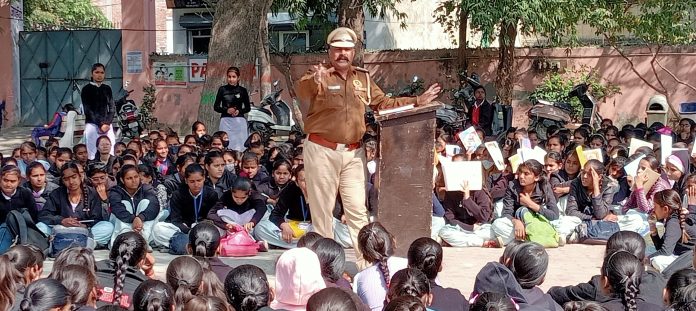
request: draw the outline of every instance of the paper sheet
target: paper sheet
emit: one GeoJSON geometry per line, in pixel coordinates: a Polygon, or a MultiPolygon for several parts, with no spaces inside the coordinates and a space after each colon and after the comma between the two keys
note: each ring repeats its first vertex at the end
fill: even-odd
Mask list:
{"type": "Polygon", "coordinates": [[[460,147],[457,145],[446,145],[445,148],[447,157],[451,157],[457,154],[460,154],[461,152],[461,147],[460,147]]]}
{"type": "Polygon", "coordinates": [[[505,164],[501,149],[500,148],[497,142],[493,141],[489,142],[485,142],[485,146],[489,153],[498,170],[503,171],[505,167],[505,164]]]}
{"type": "MultiPolygon", "coordinates": [[[[583,151],[583,154],[586,160],[586,161],[593,160],[597,160],[601,162],[605,162],[604,161],[601,149],[589,149],[591,150],[587,150],[583,151]]],[[[580,165],[584,168],[584,163],[580,165]]]]}
{"type": "Polygon", "coordinates": [[[642,155],[623,167],[627,175],[630,176],[634,177],[636,176],[640,161],[641,160],[646,156],[642,155]]]}
{"type": "Polygon", "coordinates": [[[661,135],[661,145],[660,149],[661,159],[661,164],[664,165],[666,164],[666,159],[672,154],[673,142],[673,137],[669,135],[661,135]]]}
{"type": "Polygon", "coordinates": [[[475,127],[470,127],[465,130],[459,133],[458,135],[464,147],[467,152],[472,152],[476,150],[482,143],[480,138],[476,132],[475,127]]]}
{"type": "Polygon", "coordinates": [[[650,143],[639,139],[633,138],[631,138],[629,146],[629,156],[635,154],[636,150],[642,147],[649,147],[652,151],[653,147],[654,146],[650,143]]]}
{"type": "Polygon", "coordinates": [[[464,181],[468,182],[469,188],[471,190],[481,190],[483,183],[482,163],[479,161],[460,161],[454,162],[444,161],[441,162],[442,166],[446,190],[449,191],[461,191],[464,181]]]}
{"type": "Polygon", "coordinates": [[[521,157],[521,162],[525,162],[529,160],[536,160],[542,164],[543,165],[545,161],[544,159],[546,155],[546,151],[537,146],[534,149],[522,148],[518,151],[521,157]]]}
{"type": "Polygon", "coordinates": [[[519,153],[514,155],[508,158],[509,161],[511,166],[512,172],[514,174],[516,174],[518,169],[519,165],[522,164],[522,159],[519,153]]]}
{"type": "MultiPolygon", "coordinates": [[[[652,187],[657,181],[660,177],[660,174],[654,171],[650,168],[647,168],[647,169],[637,176],[635,177],[638,178],[644,178],[641,176],[646,176],[647,174],[647,180],[642,188],[648,190],[652,188],[652,187]]],[[[635,181],[632,188],[635,189],[635,181]]]]}
{"type": "Polygon", "coordinates": [[[582,167],[583,169],[585,164],[587,161],[587,157],[586,159],[585,154],[582,146],[577,146],[575,150],[580,164],[581,169],[582,167]]]}

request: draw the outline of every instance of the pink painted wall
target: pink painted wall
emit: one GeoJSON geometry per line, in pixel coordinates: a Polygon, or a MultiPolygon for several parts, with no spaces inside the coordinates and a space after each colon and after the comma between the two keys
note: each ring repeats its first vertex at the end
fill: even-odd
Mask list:
{"type": "Polygon", "coordinates": [[[13,88],[13,83],[14,79],[13,74],[13,58],[14,58],[12,46],[10,11],[10,1],[0,1],[0,68],[4,68],[0,72],[0,101],[5,100],[7,112],[6,116],[9,118],[9,121],[3,121],[3,128],[15,123],[16,123],[16,119],[14,116],[15,111],[14,106],[15,96],[13,88]]]}
{"type": "MultiPolygon", "coordinates": [[[[541,57],[560,61],[567,68],[586,66],[592,70],[599,72],[600,76],[620,87],[622,93],[606,100],[600,104],[600,112],[603,117],[610,118],[621,124],[646,119],[645,108],[650,97],[657,93],[649,87],[631,71],[629,63],[611,48],[573,48],[567,55],[565,49],[518,49],[517,80],[515,87],[515,125],[526,125],[526,111],[530,108],[530,104],[526,99],[528,95],[542,80],[544,75],[532,69],[534,59],[541,57]]],[[[386,92],[397,90],[408,84],[414,74],[426,80],[426,84],[438,82],[449,88],[456,87],[456,71],[454,59],[455,50],[423,50],[421,51],[389,51],[366,54],[365,65],[371,72],[375,80],[386,92]]],[[[169,125],[174,129],[181,128],[188,134],[188,127],[197,117],[197,110],[203,83],[190,83],[188,88],[159,88],[157,95],[158,101],[156,115],[162,123],[169,125]]],[[[696,52],[694,48],[664,48],[658,61],[667,69],[686,82],[696,85],[696,52]]],[[[470,70],[479,74],[488,91],[489,99],[494,97],[494,84],[497,62],[497,53],[495,49],[474,51],[470,70]]],[[[658,67],[658,73],[662,82],[670,92],[671,105],[678,111],[680,102],[696,101],[696,91],[678,83],[658,67]]],[[[643,74],[650,83],[658,83],[650,69],[651,56],[648,49],[628,49],[627,53],[636,66],[637,71],[643,74]]],[[[310,66],[318,63],[326,57],[322,54],[317,55],[298,55],[293,57],[291,63],[291,74],[296,81],[310,66]]],[[[282,87],[287,89],[282,74],[273,67],[273,79],[279,79],[282,87]]],[[[251,93],[259,89],[258,84],[246,86],[251,93]]],[[[251,99],[255,102],[259,101],[258,94],[251,99]]],[[[440,100],[444,102],[450,101],[443,95],[440,100]]],[[[288,92],[284,92],[285,99],[289,100],[288,92]]]]}
{"type": "Polygon", "coordinates": [[[155,0],[130,0],[121,2],[122,20],[122,56],[124,72],[123,73],[123,80],[125,84],[129,80],[128,89],[135,91],[130,96],[140,104],[143,97],[143,87],[149,83],[151,74],[149,63],[150,63],[150,54],[156,51],[156,43],[155,0]],[[143,58],[142,62],[143,66],[142,72],[129,74],[127,71],[126,56],[128,51],[142,51],[143,58]]]}

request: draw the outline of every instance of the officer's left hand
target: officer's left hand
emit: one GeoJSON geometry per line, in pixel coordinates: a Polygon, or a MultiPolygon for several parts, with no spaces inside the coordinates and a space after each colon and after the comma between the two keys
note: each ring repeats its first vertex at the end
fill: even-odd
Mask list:
{"type": "Polygon", "coordinates": [[[417,96],[417,101],[416,106],[421,106],[426,105],[433,101],[433,100],[437,98],[441,90],[441,86],[438,83],[431,85],[424,93],[419,96],[417,96]]]}

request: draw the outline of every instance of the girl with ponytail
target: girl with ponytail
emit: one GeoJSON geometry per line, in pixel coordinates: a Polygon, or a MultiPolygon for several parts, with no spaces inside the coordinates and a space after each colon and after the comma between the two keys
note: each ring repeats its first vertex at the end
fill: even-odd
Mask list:
{"type": "Polygon", "coordinates": [[[548,269],[549,261],[549,256],[543,246],[534,242],[525,242],[512,248],[508,254],[508,256],[504,261],[504,265],[510,270],[521,287],[523,296],[530,306],[535,306],[543,309],[560,311],[564,309],[555,302],[549,294],[544,293],[539,287],[544,281],[548,269]]]}
{"type": "Polygon", "coordinates": [[[43,207],[39,212],[37,227],[47,235],[60,231],[64,232],[72,230],[67,228],[88,228],[91,235],[87,246],[91,248],[98,246],[106,246],[111,238],[114,227],[112,223],[108,221],[109,217],[108,206],[104,206],[96,191],[84,183],[83,168],[76,162],[69,162],[61,165],[60,178],[61,187],[50,194],[43,207]]]}
{"type": "Polygon", "coordinates": [[[171,261],[166,272],[166,281],[171,286],[174,291],[174,300],[177,311],[181,311],[186,303],[198,295],[203,276],[203,270],[199,262],[195,259],[191,257],[185,257],[178,257],[171,261]]]}
{"type": "Polygon", "coordinates": [[[676,311],[682,311],[693,310],[696,306],[696,271],[693,269],[683,269],[674,273],[669,279],[664,290],[663,297],[665,305],[676,311]]]}
{"type": "Polygon", "coordinates": [[[651,238],[657,250],[657,251],[649,256],[652,266],[659,271],[665,270],[676,258],[685,253],[690,252],[694,249],[694,245],[696,241],[696,224],[680,217],[682,206],[682,200],[678,192],[670,189],[657,192],[654,196],[654,207],[651,218],[664,223],[665,230],[663,236],[658,235],[656,221],[649,221],[651,238]]]}
{"type": "Polygon", "coordinates": [[[19,311],[69,311],[73,310],[73,306],[70,293],[59,281],[51,279],[41,279],[34,282],[28,286],[24,297],[21,301],[19,307],[19,311]]]}
{"type": "Polygon", "coordinates": [[[137,287],[133,295],[133,311],[174,311],[174,294],[172,288],[164,282],[157,280],[146,280],[137,287]]]}
{"type": "Polygon", "coordinates": [[[232,268],[220,260],[217,256],[220,243],[220,233],[215,225],[208,221],[197,224],[189,233],[188,238],[188,251],[192,256],[200,258],[207,262],[210,268],[222,283],[232,268]]]}
{"type": "Polygon", "coordinates": [[[418,269],[410,268],[406,268],[395,273],[392,278],[386,299],[387,303],[392,300],[398,297],[409,296],[419,298],[423,304],[427,307],[431,306],[433,298],[429,281],[426,275],[418,269]]]}
{"type": "Polygon", "coordinates": [[[35,261],[35,257],[32,251],[25,246],[18,245],[11,248],[4,254],[0,256],[0,310],[9,310],[14,305],[15,307],[19,305],[25,292],[25,288],[34,278],[31,273],[32,265],[35,261]]]}
{"type": "MultiPolygon", "coordinates": [[[[559,219],[559,211],[556,202],[556,198],[552,189],[546,178],[543,165],[539,162],[533,159],[520,164],[517,170],[517,179],[510,183],[503,200],[504,208],[503,206],[502,216],[494,221],[492,226],[495,233],[500,239],[506,245],[515,239],[521,240],[525,240],[527,236],[526,229],[526,225],[529,224],[532,216],[550,224],[550,222],[559,219]]],[[[552,237],[543,237],[545,241],[552,237]]]]}
{"type": "Polygon", "coordinates": [[[225,292],[227,300],[236,311],[256,311],[267,307],[274,298],[266,274],[259,267],[247,264],[238,266],[231,270],[224,281],[225,292]]]}
{"type": "Polygon", "coordinates": [[[602,307],[610,311],[653,311],[663,310],[662,307],[639,298],[641,280],[644,269],[642,263],[631,253],[624,251],[617,251],[605,257],[601,271],[601,284],[603,292],[612,298],[608,301],[602,303],[602,307]]]}
{"type": "Polygon", "coordinates": [[[433,239],[427,237],[423,237],[414,241],[410,246],[408,252],[408,264],[410,268],[418,269],[424,273],[429,281],[432,294],[432,302],[431,307],[435,310],[469,310],[469,303],[459,290],[452,288],[445,288],[439,285],[435,281],[438,274],[442,269],[443,253],[442,246],[433,239]]]}
{"type": "Polygon", "coordinates": [[[135,232],[126,232],[117,236],[111,249],[109,255],[109,259],[101,261],[96,263],[98,282],[103,287],[106,294],[102,294],[98,302],[98,306],[106,304],[112,304],[119,305],[126,308],[130,308],[133,303],[133,294],[137,287],[143,282],[149,278],[146,275],[154,275],[152,268],[154,264],[154,259],[147,257],[147,244],[142,235],[135,232]]]}
{"type": "Polygon", "coordinates": [[[355,277],[355,290],[359,297],[367,304],[369,308],[375,311],[382,310],[391,278],[396,271],[406,268],[408,264],[406,258],[393,257],[395,245],[395,238],[378,222],[374,222],[367,225],[360,230],[358,234],[358,246],[366,262],[372,264],[372,266],[358,273],[355,277]]]}

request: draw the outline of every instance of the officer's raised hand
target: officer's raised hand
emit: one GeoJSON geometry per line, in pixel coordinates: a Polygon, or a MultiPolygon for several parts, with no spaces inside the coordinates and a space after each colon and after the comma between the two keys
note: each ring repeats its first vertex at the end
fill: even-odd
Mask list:
{"type": "Polygon", "coordinates": [[[440,92],[441,92],[441,87],[438,83],[434,83],[436,84],[431,85],[424,93],[419,96],[417,96],[417,101],[416,106],[421,106],[429,104],[431,102],[438,97],[440,92]]]}
{"type": "Polygon", "coordinates": [[[321,63],[321,64],[313,66],[314,72],[314,80],[317,84],[321,84],[327,79],[329,75],[335,71],[335,67],[327,68],[325,67],[323,63],[321,63]]]}

